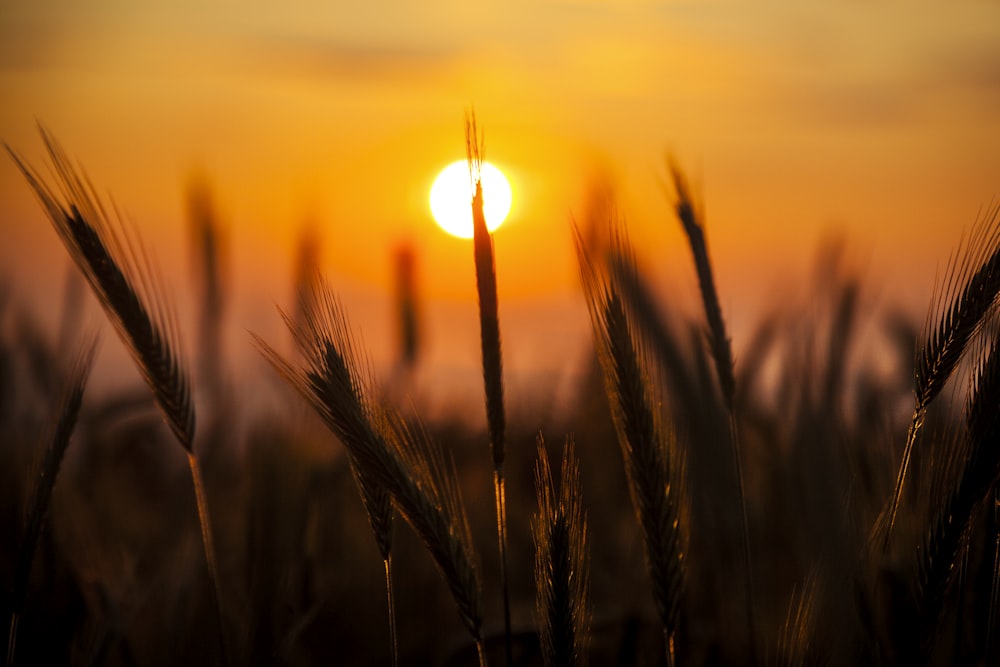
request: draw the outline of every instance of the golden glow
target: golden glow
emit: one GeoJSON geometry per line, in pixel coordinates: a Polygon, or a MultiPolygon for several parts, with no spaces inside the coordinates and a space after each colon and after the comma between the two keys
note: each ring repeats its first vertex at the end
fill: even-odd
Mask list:
{"type": "MultiPolygon", "coordinates": [[[[473,238],[473,226],[471,202],[474,193],[474,187],[470,178],[468,163],[463,160],[450,164],[437,177],[430,191],[430,206],[432,214],[439,225],[448,233],[461,238],[473,238]]],[[[510,185],[505,176],[492,164],[484,162],[481,168],[481,178],[483,193],[484,213],[488,230],[492,232],[499,227],[509,213],[512,202],[512,193],[510,185]]]]}

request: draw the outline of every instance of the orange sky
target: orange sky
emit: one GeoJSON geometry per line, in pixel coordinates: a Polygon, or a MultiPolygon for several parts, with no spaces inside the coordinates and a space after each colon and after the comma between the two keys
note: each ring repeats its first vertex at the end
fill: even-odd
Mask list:
{"type": "MultiPolygon", "coordinates": [[[[470,243],[446,236],[431,221],[426,195],[438,169],[464,156],[463,113],[473,104],[486,133],[487,157],[510,176],[515,200],[510,219],[496,235],[504,335],[511,367],[549,371],[581,354],[563,340],[586,340],[586,321],[578,295],[568,220],[584,216],[587,186],[601,175],[612,180],[633,239],[662,284],[690,296],[695,280],[663,190],[665,151],[672,151],[697,184],[707,206],[710,244],[724,306],[738,331],[787,279],[809,268],[818,239],[839,228],[884,297],[926,303],[936,269],[981,207],[1000,194],[1000,8],[997,2],[859,3],[815,0],[804,2],[603,2],[599,0],[332,3],[296,1],[280,3],[123,2],[0,3],[0,138],[36,164],[43,162],[35,119],[49,127],[102,190],[110,192],[154,247],[171,285],[187,290],[183,187],[196,168],[207,174],[231,232],[236,344],[243,345],[245,329],[280,335],[273,303],[287,303],[295,239],[305,220],[315,220],[324,237],[323,267],[348,301],[378,360],[388,355],[390,251],[401,239],[416,243],[427,309],[431,364],[465,370],[477,360],[470,243]]],[[[11,161],[0,159],[0,269],[22,297],[51,302],[62,284],[66,255],[11,161]]]]}

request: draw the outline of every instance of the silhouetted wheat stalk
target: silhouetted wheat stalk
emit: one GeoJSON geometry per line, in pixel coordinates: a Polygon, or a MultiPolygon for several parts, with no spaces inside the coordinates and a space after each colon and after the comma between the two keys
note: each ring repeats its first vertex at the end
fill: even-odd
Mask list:
{"type": "MultiPolygon", "coordinates": [[[[430,552],[447,583],[468,631],[476,643],[481,663],[485,665],[479,575],[468,526],[453,467],[445,464],[443,453],[422,432],[410,428],[387,408],[374,405],[374,387],[370,367],[361,356],[348,327],[343,309],[326,284],[318,280],[308,300],[312,305],[298,324],[282,312],[283,317],[304,359],[300,366],[287,361],[259,337],[254,336],[255,345],[277,371],[307,400],[346,447],[352,459],[365,498],[364,488],[381,489],[376,493],[388,493],[397,509],[414,529],[430,552]]],[[[367,497],[366,506],[373,501],[367,497]]]]}
{"type": "Polygon", "coordinates": [[[745,571],[744,575],[751,664],[756,664],[757,658],[756,641],[756,620],[752,562],[742,456],[738,424],[735,408],[735,367],[730,343],[719,303],[700,214],[695,205],[686,179],[677,164],[670,160],[669,167],[677,199],[675,206],[676,214],[688,239],[694,261],[708,326],[709,347],[713,358],[723,400],[728,412],[731,449],[738,487],[738,499],[742,525],[742,548],[745,571]]]}
{"type": "Polygon", "coordinates": [[[919,551],[918,565],[917,608],[923,627],[919,629],[925,641],[931,641],[942,612],[945,592],[959,568],[959,562],[968,540],[968,531],[974,514],[992,495],[992,491],[1000,479],[1000,363],[1000,336],[992,341],[987,354],[977,363],[967,405],[967,447],[962,447],[955,441],[945,455],[950,458],[940,468],[946,493],[945,500],[936,510],[919,551]]]}
{"type": "Polygon", "coordinates": [[[35,481],[28,509],[26,528],[19,547],[11,594],[11,615],[7,659],[8,667],[14,665],[14,660],[18,621],[26,601],[29,581],[36,551],[58,473],[76,423],[96,349],[96,339],[84,344],[71,366],[67,376],[54,431],[45,451],[41,469],[35,481]]]}
{"type": "MultiPolygon", "coordinates": [[[[357,447],[348,446],[348,460],[382,560],[385,572],[391,660],[393,665],[398,664],[398,652],[392,570],[392,542],[393,510],[391,497],[387,489],[372,476],[367,468],[359,464],[355,454],[357,447]]],[[[337,432],[341,439],[372,440],[378,437],[372,424],[379,419],[377,407],[372,403],[369,392],[372,385],[370,378],[353,375],[355,396],[348,400],[338,394],[343,388],[322,375],[317,366],[306,374],[311,387],[326,403],[337,404],[338,400],[343,404],[346,416],[341,420],[351,431],[337,432]]],[[[293,331],[320,341],[325,334],[323,328],[332,326],[330,311],[333,306],[324,302],[327,296],[318,272],[306,278],[299,287],[294,318],[284,317],[293,331]]],[[[315,351],[296,338],[308,364],[314,360],[309,353],[315,351]]]]}
{"type": "Polygon", "coordinates": [[[175,349],[179,336],[176,319],[163,296],[144,248],[107,214],[90,185],[75,171],[65,154],[48,132],[40,129],[57,177],[65,207],[57,196],[20,157],[8,147],[8,151],[35,192],[73,259],[90,284],[154,393],[168,424],[181,444],[188,452],[192,451],[195,421],[188,376],[179,359],[175,349]]]}
{"type": "Polygon", "coordinates": [[[188,373],[177,351],[180,337],[175,314],[163,293],[159,279],[141,242],[129,235],[116,212],[117,225],[105,211],[91,184],[74,169],[64,152],[45,128],[40,128],[65,204],[9,146],[8,151],[36,194],[74,261],[85,276],[153,393],[158,406],[175,436],[186,452],[195,492],[207,568],[214,593],[219,629],[219,639],[224,662],[229,663],[218,569],[210,518],[198,459],[194,451],[195,418],[188,373]]]}
{"type": "MultiPolygon", "coordinates": [[[[646,375],[643,354],[626,312],[620,287],[614,282],[602,282],[577,233],[577,250],[583,284],[604,376],[606,392],[610,403],[625,466],[633,508],[641,530],[654,597],[664,631],[667,663],[672,666],[674,659],[674,646],[685,567],[685,542],[681,520],[680,474],[676,467],[674,433],[660,418],[651,382],[646,375]]],[[[618,236],[618,251],[625,253],[625,241],[618,236]]]]}
{"type": "MultiPolygon", "coordinates": [[[[398,647],[396,639],[396,622],[393,590],[392,553],[393,510],[391,496],[385,487],[376,481],[366,469],[358,464],[353,449],[348,448],[348,458],[352,474],[358,487],[375,540],[384,564],[392,665],[398,664],[398,647]]],[[[308,331],[311,336],[323,336],[319,328],[327,324],[322,318],[326,317],[331,307],[324,303],[326,292],[321,275],[317,273],[299,276],[295,315],[285,320],[293,330],[308,331]]],[[[353,418],[360,434],[370,427],[370,421],[379,419],[378,409],[371,398],[372,379],[366,377],[358,380],[358,401],[364,413],[353,418]]],[[[322,387],[331,392],[336,390],[324,381],[320,375],[310,377],[316,387],[322,387]]],[[[326,400],[336,400],[336,395],[330,394],[326,400]]],[[[300,344],[300,350],[306,350],[300,344]]]]}
{"type": "Polygon", "coordinates": [[[927,408],[938,395],[960,362],[973,335],[978,331],[1000,292],[1000,204],[990,210],[978,220],[966,244],[953,254],[945,274],[944,282],[933,298],[925,330],[925,341],[916,358],[914,395],[915,405],[897,475],[894,489],[883,518],[875,528],[882,532],[883,550],[887,549],[898,511],[914,445],[925,418],[927,408]],[[936,323],[932,323],[935,313],[941,313],[936,323]]]}
{"type": "Polygon", "coordinates": [[[498,539],[503,597],[506,661],[508,667],[512,664],[511,626],[507,564],[507,525],[504,469],[506,426],[502,372],[502,359],[499,329],[496,268],[492,236],[486,227],[482,186],[480,177],[482,165],[485,159],[482,137],[478,132],[474,112],[466,117],[466,148],[471,180],[476,190],[472,201],[475,264],[479,310],[483,375],[485,388],[487,419],[493,465],[498,539]]]}
{"type": "Polygon", "coordinates": [[[579,475],[579,467],[571,439],[564,445],[559,486],[557,491],[543,440],[539,435],[535,476],[538,510],[531,524],[535,547],[536,614],[542,658],[547,667],[572,667],[585,664],[589,624],[588,593],[589,585],[587,529],[579,475]]]}

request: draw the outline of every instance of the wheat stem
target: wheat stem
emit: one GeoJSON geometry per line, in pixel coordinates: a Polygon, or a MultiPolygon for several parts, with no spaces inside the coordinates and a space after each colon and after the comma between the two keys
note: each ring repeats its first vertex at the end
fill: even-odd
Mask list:
{"type": "Polygon", "coordinates": [[[228,643],[226,636],[223,609],[223,600],[217,559],[206,494],[199,461],[197,457],[193,452],[189,452],[187,457],[194,488],[198,515],[207,569],[214,597],[215,609],[218,626],[220,648],[222,652],[223,664],[230,665],[228,643]]]}
{"type": "Polygon", "coordinates": [[[494,486],[496,506],[501,580],[504,584],[502,592],[503,596],[505,639],[505,647],[508,657],[508,664],[512,659],[512,638],[510,630],[511,624],[508,586],[506,585],[507,579],[507,539],[506,500],[505,481],[502,468],[496,468],[494,472],[494,486]]]}
{"type": "Polygon", "coordinates": [[[889,507],[885,519],[877,525],[876,530],[882,532],[882,545],[883,553],[887,552],[889,547],[893,528],[894,528],[902,495],[904,483],[908,473],[913,449],[918,435],[924,422],[925,414],[925,408],[917,408],[910,422],[894,486],[894,490],[889,502],[889,507]]]}
{"type": "Polygon", "coordinates": [[[476,647],[479,667],[488,667],[488,662],[485,647],[485,641],[481,638],[476,640],[476,647]]]}
{"type": "MultiPolygon", "coordinates": [[[[667,636],[672,637],[675,633],[685,575],[685,543],[681,510],[680,472],[677,466],[675,432],[660,419],[660,401],[645,369],[645,355],[625,308],[621,285],[614,279],[603,283],[584,248],[577,230],[576,243],[583,285],[605,381],[605,389],[611,409],[625,469],[633,510],[641,531],[654,600],[667,636]]],[[[616,252],[627,253],[626,240],[615,236],[616,252]]]]}
{"type": "Polygon", "coordinates": [[[704,233],[704,225],[694,203],[686,179],[676,164],[671,161],[670,170],[677,195],[676,214],[688,239],[694,261],[707,322],[710,348],[715,364],[721,393],[729,418],[730,445],[738,486],[738,500],[742,526],[742,552],[745,570],[744,577],[750,657],[751,664],[757,664],[757,640],[755,602],[747,507],[739,431],[735,410],[735,381],[734,364],[730,340],[727,334],[715,284],[704,233]]]}
{"type": "Polygon", "coordinates": [[[396,616],[393,586],[392,565],[391,555],[387,555],[384,560],[387,606],[389,627],[390,641],[391,663],[392,667],[398,667],[399,662],[398,657],[398,646],[396,624],[396,616]]]}
{"type": "Polygon", "coordinates": [[[746,569],[744,582],[746,601],[746,610],[748,617],[748,628],[750,635],[750,648],[753,664],[756,664],[756,619],[752,556],[750,548],[750,538],[747,511],[745,499],[745,483],[743,470],[739,431],[734,405],[730,405],[729,412],[729,425],[731,449],[737,481],[738,492],[740,503],[743,557],[746,569]]]}
{"type": "Polygon", "coordinates": [[[505,455],[506,423],[502,374],[502,355],[499,328],[496,268],[493,240],[486,226],[482,185],[480,175],[484,157],[482,137],[478,134],[474,112],[466,117],[466,144],[470,175],[474,188],[474,195],[471,203],[474,235],[473,241],[480,324],[481,347],[487,418],[494,472],[498,544],[503,603],[506,658],[507,667],[512,666],[512,642],[507,563],[507,533],[506,500],[503,470],[505,455]]]}

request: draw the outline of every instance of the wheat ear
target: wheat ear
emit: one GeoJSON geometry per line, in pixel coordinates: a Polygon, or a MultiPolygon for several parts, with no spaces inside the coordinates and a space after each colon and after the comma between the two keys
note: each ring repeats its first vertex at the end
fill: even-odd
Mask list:
{"type": "Polygon", "coordinates": [[[449,587],[464,622],[483,658],[482,623],[479,575],[467,522],[457,487],[454,470],[442,463],[443,455],[423,434],[409,429],[387,408],[379,408],[373,403],[374,389],[370,367],[360,356],[341,306],[326,284],[318,281],[310,298],[312,305],[299,323],[282,314],[304,359],[300,364],[290,363],[259,337],[253,336],[257,348],[272,365],[311,405],[348,450],[358,475],[389,494],[395,507],[413,528],[430,552],[449,587]]]}
{"type": "Polygon", "coordinates": [[[883,518],[875,528],[882,532],[883,550],[887,549],[900,504],[913,450],[929,405],[937,396],[960,362],[973,335],[978,331],[1000,292],[1000,204],[979,218],[968,239],[950,258],[943,283],[935,292],[925,327],[924,343],[916,357],[914,396],[915,405],[897,474],[894,489],[883,518]],[[932,319],[935,313],[940,313],[936,322],[932,319]]]}
{"type": "MultiPolygon", "coordinates": [[[[625,309],[620,287],[614,282],[604,282],[600,280],[577,231],[577,250],[583,285],[603,371],[606,391],[611,408],[624,461],[632,504],[642,534],[653,593],[665,635],[667,663],[672,666],[680,599],[683,590],[685,539],[682,533],[680,475],[675,464],[676,445],[673,432],[659,417],[652,385],[645,371],[645,358],[625,309]]],[[[623,253],[625,242],[619,235],[616,242],[623,253]]]]}
{"type": "Polygon", "coordinates": [[[481,350],[486,402],[487,421],[492,455],[501,582],[503,599],[506,665],[512,665],[512,643],[507,562],[507,525],[504,468],[506,429],[501,344],[500,340],[495,256],[492,237],[486,226],[482,186],[480,176],[485,157],[482,136],[478,132],[474,113],[468,113],[466,120],[465,134],[467,156],[474,193],[471,205],[474,237],[473,242],[480,321],[481,350]]]}
{"type": "Polygon", "coordinates": [[[54,431],[45,451],[40,473],[36,479],[28,508],[26,528],[18,552],[11,596],[11,617],[7,658],[8,667],[14,664],[15,649],[18,621],[25,604],[32,565],[58,473],[78,417],[85,389],[93,363],[96,347],[96,338],[84,344],[71,366],[67,376],[54,431]]]}
{"type": "Polygon", "coordinates": [[[741,518],[744,579],[751,664],[757,664],[756,634],[756,619],[752,561],[745,487],[738,423],[735,410],[735,372],[730,340],[727,333],[719,302],[708,252],[701,215],[693,200],[687,180],[677,164],[671,160],[669,167],[677,197],[675,211],[688,240],[695,264],[700,291],[708,325],[709,346],[714,362],[723,400],[728,412],[731,451],[738,487],[738,499],[741,518]]]}
{"type": "Polygon", "coordinates": [[[41,203],[71,256],[88,281],[152,390],[168,424],[183,447],[190,452],[193,444],[195,424],[188,374],[175,351],[179,334],[175,315],[164,298],[146,252],[137,239],[131,238],[119,218],[117,223],[106,213],[89,182],[79,175],[52,136],[42,127],[41,132],[61,190],[62,199],[15,153],[8,147],[9,152],[41,203]]]}
{"type": "Polygon", "coordinates": [[[538,511],[531,522],[535,548],[536,611],[542,657],[546,667],[571,667],[585,663],[589,623],[588,595],[589,587],[587,524],[583,506],[578,463],[571,440],[567,440],[563,450],[559,488],[555,483],[543,440],[539,435],[535,477],[538,511]]]}

